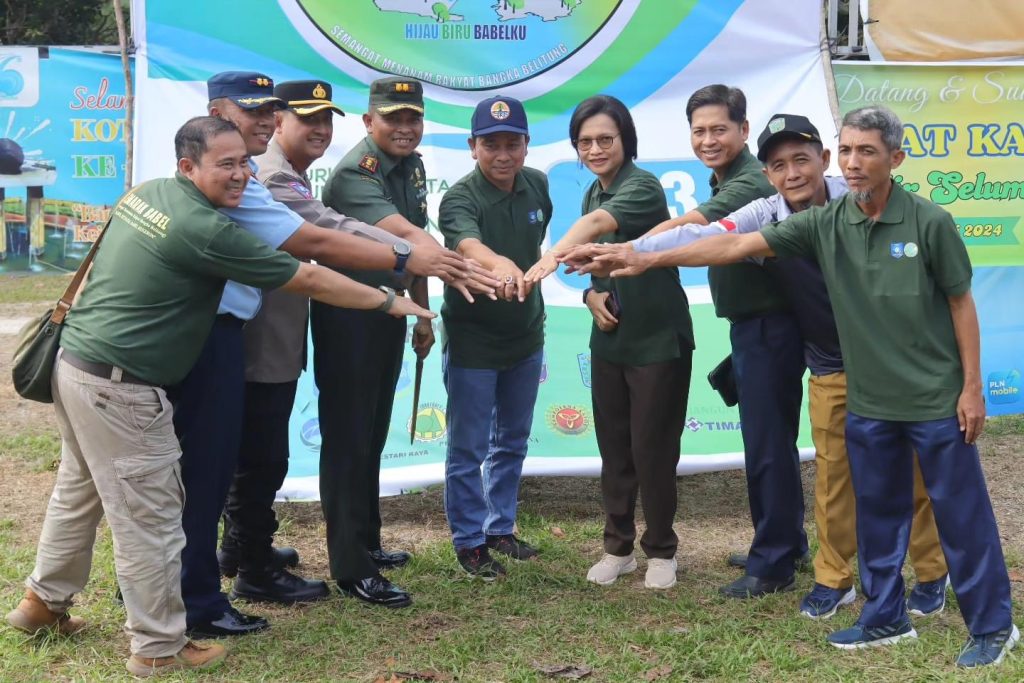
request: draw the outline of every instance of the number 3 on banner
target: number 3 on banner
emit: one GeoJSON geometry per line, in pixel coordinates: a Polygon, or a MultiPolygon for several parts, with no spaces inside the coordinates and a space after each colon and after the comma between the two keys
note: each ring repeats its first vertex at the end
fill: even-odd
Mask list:
{"type": "Polygon", "coordinates": [[[694,179],[690,174],[682,171],[670,171],[662,175],[660,179],[663,187],[670,192],[666,192],[669,211],[672,218],[680,216],[697,207],[698,203],[694,195],[696,188],[694,179]]]}

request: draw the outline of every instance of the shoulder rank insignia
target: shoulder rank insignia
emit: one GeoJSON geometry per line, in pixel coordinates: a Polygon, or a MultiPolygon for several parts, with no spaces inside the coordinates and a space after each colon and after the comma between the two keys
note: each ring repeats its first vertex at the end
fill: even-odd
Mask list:
{"type": "Polygon", "coordinates": [[[312,192],[305,185],[300,182],[289,182],[288,185],[291,188],[298,194],[305,199],[312,199],[312,192]]]}
{"type": "Polygon", "coordinates": [[[367,153],[362,158],[358,165],[369,172],[372,173],[376,172],[379,163],[377,157],[371,154],[367,153]]]}

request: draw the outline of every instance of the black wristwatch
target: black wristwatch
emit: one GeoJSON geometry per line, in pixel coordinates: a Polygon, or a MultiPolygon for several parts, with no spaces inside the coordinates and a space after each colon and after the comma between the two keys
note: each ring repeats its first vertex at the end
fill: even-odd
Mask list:
{"type": "Polygon", "coordinates": [[[377,288],[386,295],[385,301],[373,310],[381,312],[388,312],[391,308],[396,297],[396,293],[394,289],[385,286],[381,286],[377,288]]]}
{"type": "Polygon", "coordinates": [[[411,245],[407,242],[403,241],[393,244],[392,249],[396,257],[396,262],[394,270],[397,274],[403,274],[412,250],[411,245]]]}

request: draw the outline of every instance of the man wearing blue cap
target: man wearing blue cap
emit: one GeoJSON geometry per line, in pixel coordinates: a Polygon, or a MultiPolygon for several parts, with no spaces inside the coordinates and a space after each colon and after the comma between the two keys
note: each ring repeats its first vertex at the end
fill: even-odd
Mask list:
{"type": "Polygon", "coordinates": [[[537,260],[553,208],[545,174],[524,166],[529,139],[526,113],[520,101],[500,95],[480,102],[473,113],[469,149],[478,166],[449,189],[440,205],[440,227],[448,247],[488,268],[502,284],[497,301],[480,300],[470,306],[450,288],[446,288],[442,314],[447,338],[444,347],[444,381],[448,392],[447,415],[449,429],[446,468],[445,507],[459,563],[469,574],[489,581],[505,574],[504,566],[490,555],[491,550],[519,561],[535,557],[538,551],[513,535],[522,465],[526,454],[542,367],[544,306],[540,288],[524,281],[524,272],[537,260]]]}
{"type": "MultiPolygon", "coordinates": [[[[243,614],[234,609],[220,589],[220,575],[216,552],[218,523],[237,463],[242,427],[245,384],[243,325],[254,317],[261,304],[261,290],[228,281],[218,311],[217,319],[197,362],[184,381],[167,392],[175,404],[175,426],[182,448],[181,467],[186,496],[182,522],[187,541],[182,557],[182,595],[186,606],[188,633],[200,637],[244,635],[269,627],[267,620],[243,614]]],[[[463,281],[470,270],[461,257],[427,241],[407,250],[367,240],[336,230],[317,227],[277,201],[258,180],[249,179],[239,205],[223,213],[270,246],[319,263],[360,268],[394,268],[401,265],[413,273],[463,281]]],[[[274,95],[272,79],[260,73],[231,71],[217,74],[208,80],[209,114],[232,122],[239,128],[250,157],[265,153],[274,128],[274,112],[287,105],[274,95]]],[[[288,572],[283,565],[294,557],[274,552],[263,574],[262,590],[246,597],[288,603],[322,599],[330,594],[324,581],[308,581],[288,572]]],[[[249,160],[254,177],[259,169],[249,160]]]]}

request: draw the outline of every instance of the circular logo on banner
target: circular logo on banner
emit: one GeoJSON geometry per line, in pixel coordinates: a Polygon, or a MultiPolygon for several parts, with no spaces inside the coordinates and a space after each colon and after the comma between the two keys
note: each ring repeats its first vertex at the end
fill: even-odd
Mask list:
{"type": "MultiPolygon", "coordinates": [[[[421,405],[417,413],[415,437],[416,441],[430,442],[439,440],[445,436],[447,432],[446,412],[443,405],[433,403],[421,405]]],[[[410,417],[407,427],[411,428],[412,421],[410,417]]]]}
{"type": "Polygon", "coordinates": [[[487,90],[528,80],[562,63],[599,33],[624,0],[462,0],[279,0],[282,6],[297,6],[320,32],[341,52],[376,70],[414,78],[456,90],[487,90]]]}
{"type": "Polygon", "coordinates": [[[584,433],[589,429],[590,423],[585,409],[569,405],[551,406],[548,411],[548,418],[549,424],[554,430],[567,435],[579,435],[584,433]]]}

